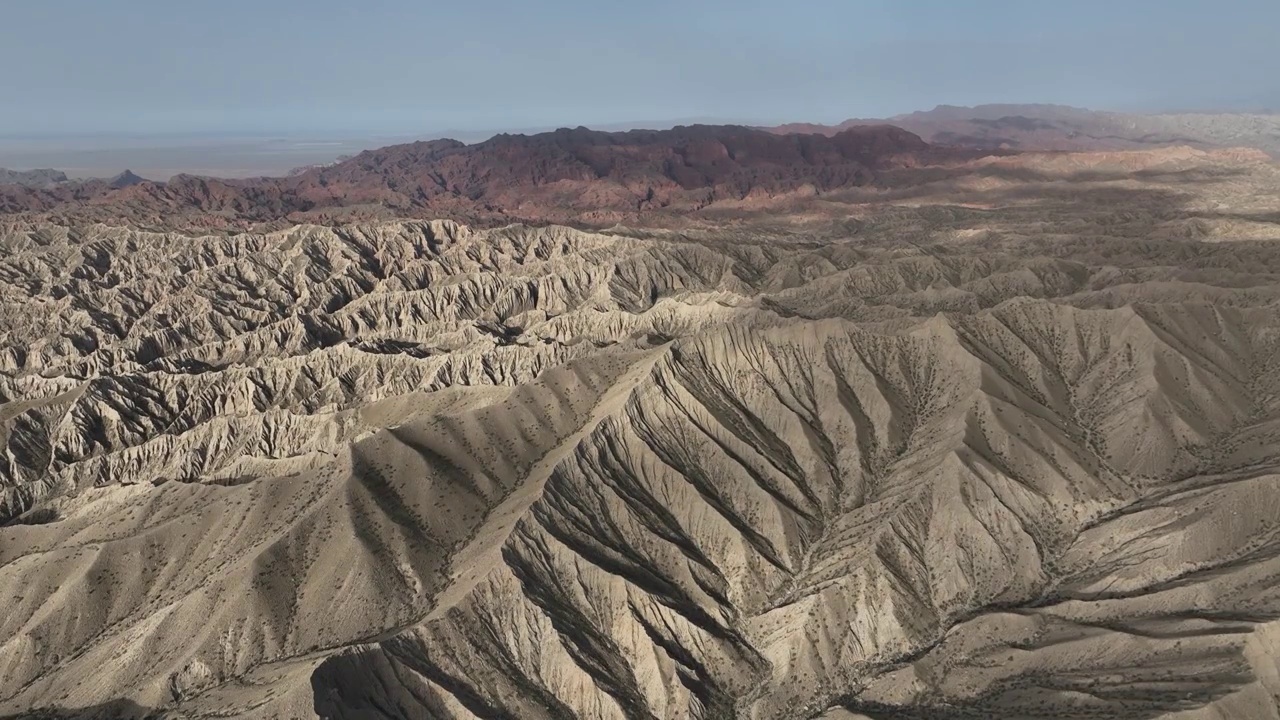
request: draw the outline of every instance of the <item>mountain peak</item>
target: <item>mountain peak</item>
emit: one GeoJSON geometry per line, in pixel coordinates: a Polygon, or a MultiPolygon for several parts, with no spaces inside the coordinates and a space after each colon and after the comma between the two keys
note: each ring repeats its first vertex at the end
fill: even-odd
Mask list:
{"type": "Polygon", "coordinates": [[[120,189],[149,181],[127,169],[109,180],[109,185],[113,188],[120,189]]]}

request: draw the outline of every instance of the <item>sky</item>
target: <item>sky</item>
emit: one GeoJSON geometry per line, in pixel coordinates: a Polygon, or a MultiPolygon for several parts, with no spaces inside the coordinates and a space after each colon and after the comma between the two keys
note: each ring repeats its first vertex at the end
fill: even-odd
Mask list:
{"type": "Polygon", "coordinates": [[[0,135],[102,133],[423,133],[436,130],[528,128],[702,119],[741,122],[836,122],[852,117],[884,117],[943,104],[968,105],[990,102],[1050,102],[1113,110],[1142,110],[1280,107],[1280,54],[1273,45],[1280,30],[1280,0],[656,0],[617,2],[578,0],[215,0],[0,0],[0,135]]]}

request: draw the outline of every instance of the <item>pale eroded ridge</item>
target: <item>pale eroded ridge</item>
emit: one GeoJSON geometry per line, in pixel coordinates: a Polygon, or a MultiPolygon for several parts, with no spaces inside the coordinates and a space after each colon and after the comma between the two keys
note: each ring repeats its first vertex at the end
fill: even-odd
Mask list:
{"type": "Polygon", "coordinates": [[[448,223],[413,222],[197,238],[109,229],[42,229],[5,238],[1,432],[7,525],[0,528],[0,713],[137,709],[176,717],[487,718],[744,718],[843,717],[1276,718],[1280,477],[1280,313],[1270,243],[1085,238],[1057,243],[960,233],[929,245],[876,240],[797,242],[610,236],[557,228],[474,231],[448,223]]]}

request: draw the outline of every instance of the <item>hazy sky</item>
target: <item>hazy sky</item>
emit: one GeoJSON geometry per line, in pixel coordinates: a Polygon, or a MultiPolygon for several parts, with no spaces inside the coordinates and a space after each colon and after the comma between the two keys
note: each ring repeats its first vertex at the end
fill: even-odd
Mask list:
{"type": "Polygon", "coordinates": [[[1280,105],[1280,0],[651,0],[620,2],[576,0],[178,0],[0,0],[0,134],[43,132],[319,131],[410,132],[462,128],[516,128],[694,118],[748,121],[837,121],[850,117],[884,116],[944,104],[1051,101],[1109,110],[1280,105]]]}

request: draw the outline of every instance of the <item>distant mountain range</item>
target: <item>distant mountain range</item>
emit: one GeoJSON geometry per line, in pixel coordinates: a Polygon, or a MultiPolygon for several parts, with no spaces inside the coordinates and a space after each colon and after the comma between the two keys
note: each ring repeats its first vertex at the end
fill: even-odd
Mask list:
{"type": "Polygon", "coordinates": [[[970,148],[1057,151],[1120,150],[1177,145],[1188,145],[1204,149],[1241,146],[1260,149],[1280,158],[1280,113],[1222,113],[1200,112],[1153,114],[1132,114],[1107,112],[1050,104],[993,104],[968,107],[941,105],[929,111],[914,112],[883,119],[851,119],[836,125],[794,123],[767,128],[770,132],[832,134],[857,126],[872,124],[891,124],[917,134],[929,142],[970,148]]]}
{"type": "Polygon", "coordinates": [[[532,135],[502,134],[472,146],[453,140],[415,142],[363,152],[348,160],[283,177],[228,180],[179,175],[162,184],[130,176],[127,182],[96,180],[36,188],[14,186],[0,187],[0,212],[45,214],[71,220],[123,220],[146,223],[186,216],[201,225],[241,225],[287,220],[317,222],[388,215],[453,217],[479,223],[533,221],[609,224],[636,212],[650,210],[695,211],[720,200],[750,202],[796,192],[813,193],[868,185],[897,169],[972,159],[980,153],[935,146],[900,128],[882,125],[853,128],[830,135],[782,135],[740,126],[690,126],[661,131],[599,132],[582,127],[532,135]]]}
{"type": "Polygon", "coordinates": [[[119,189],[149,181],[130,170],[126,170],[106,180],[96,179],[73,181],[62,171],[47,168],[19,171],[0,168],[0,185],[13,185],[28,189],[47,190],[70,184],[78,185],[87,184],[90,188],[101,183],[111,189],[119,189]]]}
{"type": "Polygon", "coordinates": [[[61,171],[50,169],[36,169],[24,171],[17,171],[0,168],[0,184],[12,184],[30,188],[44,188],[68,181],[67,175],[61,171]]]}
{"type": "Polygon", "coordinates": [[[480,225],[524,221],[606,226],[658,211],[674,215],[732,203],[745,208],[799,193],[811,195],[868,186],[901,188],[913,182],[902,171],[923,166],[953,165],[987,155],[1043,151],[1116,151],[1181,146],[1205,149],[1246,146],[1280,158],[1280,114],[1203,114],[1129,115],[1054,105],[986,105],[972,108],[947,106],[881,120],[852,119],[835,126],[794,124],[760,129],[735,125],[693,125],[664,130],[597,131],[581,127],[534,134],[500,134],[474,144],[448,139],[397,144],[278,176],[229,180],[178,174],[166,182],[151,182],[128,171],[108,180],[69,181],[57,170],[0,174],[0,213],[45,216],[67,221],[119,221],[156,226],[243,227],[300,222],[330,223],[384,217],[449,217],[480,225]]]}

